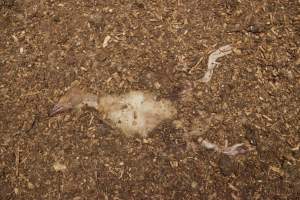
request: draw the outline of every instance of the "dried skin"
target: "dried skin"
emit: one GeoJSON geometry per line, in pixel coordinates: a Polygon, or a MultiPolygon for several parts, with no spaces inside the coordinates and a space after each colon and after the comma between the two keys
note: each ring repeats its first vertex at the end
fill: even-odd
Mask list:
{"type": "Polygon", "coordinates": [[[163,121],[174,117],[177,112],[175,108],[169,100],[163,100],[157,101],[154,95],[140,91],[132,91],[126,94],[120,96],[114,95],[109,95],[98,98],[97,96],[85,92],[77,88],[73,88],[65,94],[60,100],[51,113],[51,115],[55,114],[59,112],[73,108],[79,108],[85,105],[94,108],[100,112],[105,120],[109,120],[114,126],[122,130],[126,135],[131,136],[137,134],[144,137],[163,121]]]}
{"type": "Polygon", "coordinates": [[[100,98],[99,103],[98,110],[102,113],[104,113],[105,118],[111,121],[127,135],[130,136],[136,134],[138,134],[144,137],[164,120],[172,118],[176,114],[176,110],[169,100],[163,100],[157,101],[153,95],[144,93],[140,91],[132,91],[128,93],[120,96],[106,96],[100,98]]]}

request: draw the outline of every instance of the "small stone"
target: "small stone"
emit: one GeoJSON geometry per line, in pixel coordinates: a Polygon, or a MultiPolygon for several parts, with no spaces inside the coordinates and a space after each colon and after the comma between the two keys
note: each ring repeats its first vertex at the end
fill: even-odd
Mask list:
{"type": "Polygon", "coordinates": [[[199,97],[203,96],[203,92],[202,91],[198,91],[196,95],[198,97],[199,97]]]}
{"type": "Polygon", "coordinates": [[[261,70],[262,69],[258,68],[255,74],[255,75],[258,79],[262,79],[263,75],[261,70]]]}
{"type": "Polygon", "coordinates": [[[192,181],[191,186],[193,189],[197,188],[198,184],[196,181],[192,181]]]}
{"type": "Polygon", "coordinates": [[[176,129],[183,129],[184,125],[183,127],[183,122],[180,120],[174,120],[173,122],[173,126],[174,125],[176,129]]]}
{"type": "Polygon", "coordinates": [[[149,139],[148,139],[144,138],[143,141],[144,144],[148,144],[152,141],[149,139]]]}
{"type": "Polygon", "coordinates": [[[178,161],[170,161],[170,164],[172,168],[174,168],[178,167],[178,161]]]}
{"type": "Polygon", "coordinates": [[[34,185],[30,182],[27,183],[29,184],[27,184],[29,189],[34,189],[34,185]]]}
{"type": "Polygon", "coordinates": [[[233,51],[236,55],[241,55],[242,53],[242,51],[240,49],[234,48],[233,51]]]}
{"type": "Polygon", "coordinates": [[[160,89],[161,88],[161,84],[158,82],[156,82],[155,81],[154,86],[156,89],[160,89]]]}
{"type": "Polygon", "coordinates": [[[56,15],[54,16],[53,17],[53,21],[56,22],[60,22],[60,17],[56,15]]]}
{"type": "Polygon", "coordinates": [[[147,79],[151,79],[153,75],[153,73],[147,73],[146,76],[147,79]]]}
{"type": "Polygon", "coordinates": [[[294,77],[292,72],[288,70],[287,69],[286,74],[287,78],[290,80],[292,80],[294,77]]]}
{"type": "Polygon", "coordinates": [[[85,72],[88,71],[86,68],[82,67],[80,67],[81,70],[85,72]]]}
{"type": "Polygon", "coordinates": [[[16,41],[16,43],[19,42],[19,39],[14,35],[12,35],[12,37],[15,43],[16,41]]]}
{"type": "Polygon", "coordinates": [[[222,110],[223,108],[224,110],[228,109],[228,105],[225,101],[222,106],[222,110]]]}
{"type": "Polygon", "coordinates": [[[108,43],[111,38],[112,37],[108,35],[108,36],[105,37],[103,43],[102,47],[103,45],[103,49],[104,48],[108,46],[108,43]]]}
{"type": "Polygon", "coordinates": [[[62,164],[58,162],[55,162],[53,166],[55,171],[65,171],[67,169],[66,165],[62,164]]]}
{"type": "Polygon", "coordinates": [[[16,195],[19,194],[19,189],[18,188],[14,188],[14,192],[16,195]]]}

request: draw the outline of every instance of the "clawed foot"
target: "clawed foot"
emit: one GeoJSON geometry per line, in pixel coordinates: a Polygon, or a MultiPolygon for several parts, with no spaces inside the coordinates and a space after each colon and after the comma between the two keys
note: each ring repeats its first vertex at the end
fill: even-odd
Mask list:
{"type": "Polygon", "coordinates": [[[253,148],[248,147],[243,143],[238,143],[231,146],[228,146],[226,141],[226,143],[224,147],[222,147],[220,146],[207,140],[200,137],[198,138],[197,142],[195,142],[191,139],[191,135],[189,133],[185,133],[184,136],[185,141],[187,146],[187,150],[191,150],[194,152],[196,152],[198,148],[199,145],[198,144],[206,149],[211,150],[230,156],[234,156],[244,154],[253,150],[255,149],[253,148]]]}

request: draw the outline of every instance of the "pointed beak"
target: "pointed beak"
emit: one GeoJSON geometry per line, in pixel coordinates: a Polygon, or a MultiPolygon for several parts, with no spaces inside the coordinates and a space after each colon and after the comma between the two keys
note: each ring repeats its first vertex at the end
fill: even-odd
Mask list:
{"type": "Polygon", "coordinates": [[[50,118],[51,117],[59,113],[66,111],[66,108],[64,106],[57,104],[56,104],[49,113],[50,118]]]}

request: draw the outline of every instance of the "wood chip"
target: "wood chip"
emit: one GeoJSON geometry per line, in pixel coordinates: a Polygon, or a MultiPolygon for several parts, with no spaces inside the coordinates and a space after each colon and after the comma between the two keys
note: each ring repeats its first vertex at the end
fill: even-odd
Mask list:
{"type": "Polygon", "coordinates": [[[55,162],[53,166],[55,171],[58,171],[56,172],[61,171],[65,171],[67,169],[66,165],[62,164],[58,162],[55,162]]]}
{"type": "Polygon", "coordinates": [[[108,35],[108,36],[105,37],[103,44],[103,48],[106,48],[108,45],[108,43],[111,38],[112,37],[108,35]]]}

